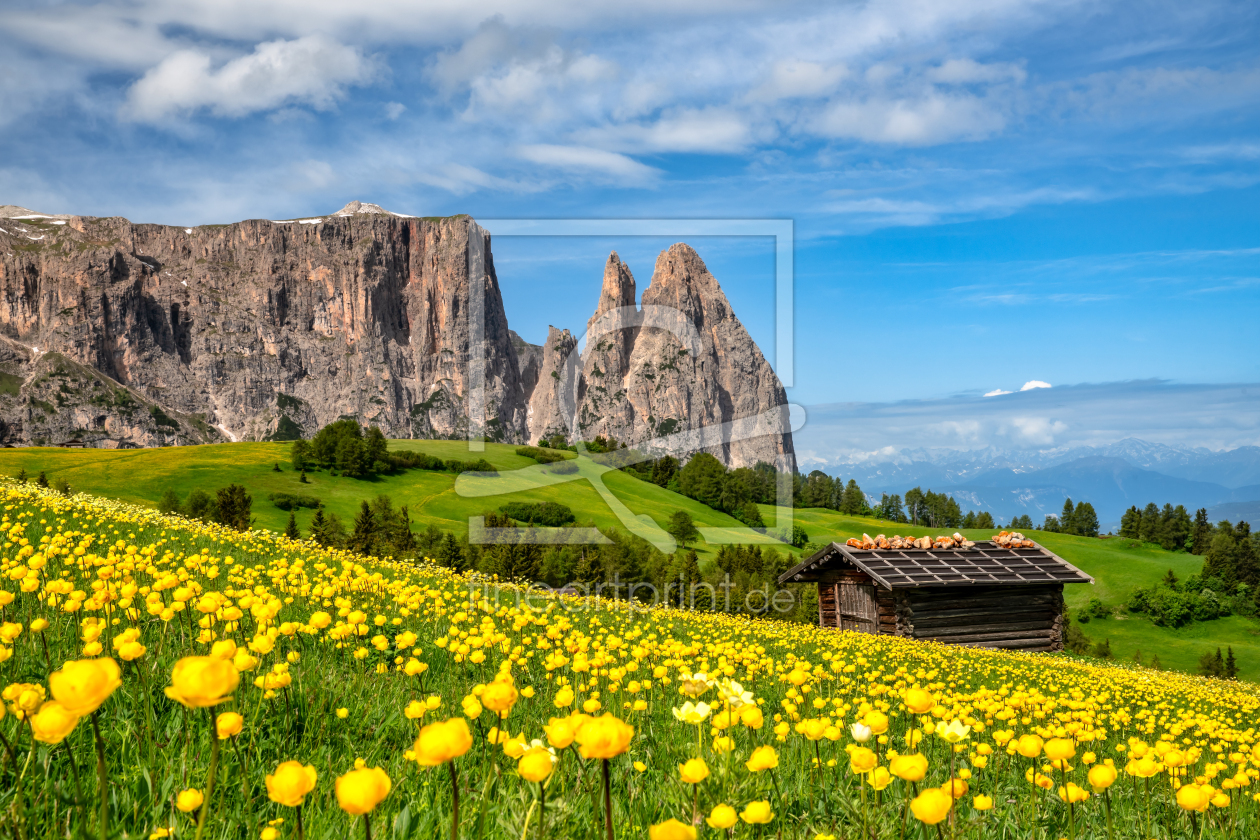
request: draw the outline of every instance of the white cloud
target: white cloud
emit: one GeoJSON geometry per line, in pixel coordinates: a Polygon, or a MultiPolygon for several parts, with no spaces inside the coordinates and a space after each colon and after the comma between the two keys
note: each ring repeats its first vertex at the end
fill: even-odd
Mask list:
{"type": "Polygon", "coordinates": [[[1037,389],[1047,389],[1052,387],[1050,383],[1038,380],[1029,380],[1020,389],[1021,392],[1037,389]]]}
{"type": "Polygon", "coordinates": [[[985,393],[983,396],[986,397],[990,397],[1004,395],[1012,393],[1011,391],[1003,390],[999,388],[985,393]]]}
{"type": "Polygon", "coordinates": [[[1056,435],[1060,435],[1068,430],[1067,424],[1060,421],[1044,417],[1014,417],[1010,422],[1014,429],[1014,437],[1023,441],[1038,445],[1048,445],[1055,442],[1056,435]]]}
{"type": "Polygon", "coordinates": [[[209,54],[198,50],[180,50],[166,57],[131,86],[122,115],[141,122],[159,122],[172,116],[206,109],[219,116],[235,117],[296,103],[325,109],[343,95],[345,86],[366,83],[374,74],[373,64],[356,48],[343,45],[319,34],[292,40],[278,40],[258,44],[252,53],[231,60],[215,68],[209,54]]]}
{"type": "Polygon", "coordinates": [[[1022,67],[1016,64],[1006,63],[983,64],[969,58],[962,59],[951,59],[928,71],[926,75],[930,81],[945,84],[959,84],[992,83],[1006,81],[1023,82],[1027,75],[1022,67]]]}
{"type": "Polygon", "coordinates": [[[754,102],[769,102],[797,98],[812,98],[831,92],[837,84],[850,73],[844,64],[827,65],[817,62],[793,60],[776,62],[771,66],[768,78],[749,93],[747,98],[754,102]]]}
{"type": "Polygon", "coordinates": [[[388,102],[385,106],[385,114],[388,120],[396,120],[407,110],[406,106],[398,102],[388,102]]]}
{"type": "Polygon", "coordinates": [[[931,92],[918,97],[906,98],[869,98],[861,100],[840,100],[827,105],[818,116],[808,123],[811,131],[826,137],[903,145],[927,145],[962,140],[978,140],[992,135],[1004,129],[1006,119],[991,101],[971,95],[931,92]]]}
{"type": "Polygon", "coordinates": [[[648,166],[622,154],[587,147],[540,144],[521,146],[517,151],[521,158],[538,164],[571,170],[601,173],[629,182],[641,182],[655,180],[660,174],[660,170],[648,166]]]}
{"type": "Polygon", "coordinates": [[[754,133],[747,117],[735,111],[716,107],[699,109],[679,109],[652,121],[607,126],[582,132],[582,136],[594,145],[617,148],[624,151],[733,153],[746,149],[753,143],[754,133]]]}

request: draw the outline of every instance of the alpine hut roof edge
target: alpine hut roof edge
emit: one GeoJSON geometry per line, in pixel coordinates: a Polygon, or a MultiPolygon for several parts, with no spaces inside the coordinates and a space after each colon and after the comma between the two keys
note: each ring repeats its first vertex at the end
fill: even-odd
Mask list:
{"type": "Polygon", "coordinates": [[[889,589],[985,585],[1031,585],[1061,583],[1094,583],[1094,578],[1038,544],[1033,548],[1006,548],[985,540],[972,548],[932,549],[859,549],[832,542],[781,575],[777,582],[784,583],[812,579],[803,575],[818,570],[837,557],[868,575],[880,586],[889,589]]]}

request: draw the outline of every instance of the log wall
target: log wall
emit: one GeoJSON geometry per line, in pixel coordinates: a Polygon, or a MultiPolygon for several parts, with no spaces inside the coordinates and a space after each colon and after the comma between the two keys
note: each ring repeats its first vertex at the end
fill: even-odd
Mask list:
{"type": "Polygon", "coordinates": [[[933,640],[951,644],[1034,651],[1055,651],[1063,649],[1063,603],[1062,584],[1032,586],[948,587],[895,590],[893,594],[896,634],[918,639],[933,640]]]}

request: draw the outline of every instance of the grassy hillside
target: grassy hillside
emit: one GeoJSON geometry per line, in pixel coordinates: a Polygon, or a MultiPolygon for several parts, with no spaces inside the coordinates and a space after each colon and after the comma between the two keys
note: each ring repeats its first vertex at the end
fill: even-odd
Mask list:
{"type": "MultiPolygon", "coordinates": [[[[456,491],[454,473],[414,470],[367,480],[331,476],[326,472],[308,472],[308,484],[301,484],[289,461],[289,443],[241,443],[172,448],[121,450],[30,448],[0,450],[0,475],[14,475],[24,468],[32,478],[43,469],[50,482],[62,477],[77,491],[153,506],[169,487],[184,497],[196,487],[210,491],[234,482],[245,486],[252,496],[257,527],[282,531],[290,515],[267,501],[268,494],[277,492],[317,496],[326,508],[351,523],[362,501],[383,493],[397,505],[408,505],[412,520],[421,530],[430,524],[458,534],[467,533],[467,519],[512,501],[555,501],[571,507],[579,521],[593,521],[597,527],[620,527],[620,521],[588,481],[575,480],[524,492],[486,498],[462,498],[456,491]]],[[[698,525],[718,528],[739,526],[740,522],[703,504],[617,471],[604,473],[604,483],[633,514],[650,516],[658,525],[665,525],[676,510],[687,510],[698,525]]],[[[505,472],[535,465],[535,460],[514,454],[516,446],[487,443],[485,453],[470,455],[464,441],[390,441],[392,451],[418,450],[443,459],[485,458],[497,469],[505,472]]],[[[315,511],[307,508],[296,512],[299,527],[305,530],[315,511]]],[[[586,458],[581,469],[596,471],[586,458]]]]}
{"type": "MultiPolygon", "coordinates": [[[[600,527],[619,527],[621,522],[588,481],[578,480],[492,498],[464,498],[455,491],[456,477],[450,473],[415,470],[370,480],[333,477],[325,472],[308,473],[309,484],[301,484],[288,459],[288,443],[241,443],[174,448],[130,450],[86,450],[34,448],[0,450],[0,474],[13,475],[24,468],[32,477],[43,469],[51,481],[62,476],[77,490],[152,506],[169,486],[184,496],[195,487],[211,490],[234,482],[244,485],[254,498],[254,513],[259,527],[282,531],[289,515],[267,501],[268,492],[300,493],[320,497],[327,510],[351,521],[362,501],[384,493],[397,505],[406,504],[418,529],[430,524],[460,534],[466,532],[468,518],[513,500],[554,501],[570,506],[580,521],[591,521],[600,527]]],[[[1236,617],[1174,629],[1155,626],[1143,616],[1127,615],[1122,618],[1095,620],[1083,628],[1092,639],[1109,638],[1117,659],[1130,659],[1138,649],[1147,661],[1156,653],[1164,666],[1193,672],[1202,653],[1232,644],[1247,679],[1260,679],[1260,622],[1236,617]]],[[[1133,588],[1153,584],[1171,568],[1182,580],[1200,569],[1199,558],[1124,539],[1100,539],[1036,532],[1033,537],[1095,578],[1096,584],[1067,586],[1066,599],[1075,612],[1095,597],[1112,606],[1121,604],[1133,588]]],[[[646,515],[662,526],[676,510],[687,510],[698,525],[716,528],[738,528],[738,521],[688,498],[616,471],[602,474],[607,487],[634,515],[646,515]]],[[[933,529],[840,514],[827,509],[796,510],[795,517],[814,543],[842,540],[865,533],[929,535],[933,529]]],[[[390,441],[393,450],[419,450],[444,459],[470,457],[464,441],[403,441],[390,441]]],[[[503,472],[534,466],[534,460],[515,454],[515,446],[487,443],[484,458],[503,472]]],[[[308,509],[297,511],[298,525],[305,530],[314,511],[308,509]]],[[[971,538],[988,539],[991,530],[966,531],[971,538]]],[[[713,554],[713,546],[698,545],[702,561],[713,554]]],[[[772,506],[761,506],[767,521],[775,512],[772,506]]],[[[582,473],[597,470],[583,458],[582,473]]]]}

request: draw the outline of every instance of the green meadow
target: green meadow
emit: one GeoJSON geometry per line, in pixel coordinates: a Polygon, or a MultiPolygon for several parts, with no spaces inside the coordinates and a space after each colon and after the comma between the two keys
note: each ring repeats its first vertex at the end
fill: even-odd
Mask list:
{"type": "MultiPolygon", "coordinates": [[[[321,499],[326,510],[351,524],[361,502],[384,493],[397,505],[406,505],[417,530],[431,525],[461,535],[468,531],[468,519],[512,501],[552,501],[570,506],[580,523],[625,529],[614,506],[665,527],[674,512],[685,509],[713,541],[741,523],[698,502],[617,471],[605,471],[587,458],[579,458],[577,475],[542,476],[535,460],[517,455],[513,445],[487,443],[483,453],[470,453],[466,441],[390,441],[391,450],[418,450],[443,459],[485,458],[501,473],[502,481],[489,486],[465,476],[458,490],[454,473],[415,470],[364,480],[330,476],[327,471],[311,472],[303,485],[289,463],[289,443],[241,443],[172,448],[120,450],[21,448],[0,450],[0,474],[12,476],[24,468],[32,480],[42,469],[50,481],[64,477],[73,490],[153,506],[169,487],[184,497],[196,487],[210,492],[234,482],[245,486],[252,496],[256,527],[282,531],[290,515],[267,500],[270,493],[307,494],[321,499]],[[606,501],[593,482],[601,480],[612,498],[606,501]],[[474,495],[489,490],[496,496],[474,495]]],[[[1082,628],[1093,640],[1109,639],[1115,658],[1128,660],[1139,650],[1147,663],[1155,653],[1165,667],[1194,672],[1201,654],[1232,645],[1245,677],[1260,680],[1260,622],[1238,616],[1176,628],[1156,627],[1145,616],[1121,612],[1122,617],[1091,621],[1082,628]]],[[[1037,531],[1029,536],[1095,578],[1095,584],[1066,586],[1066,599],[1075,616],[1092,597],[1113,607],[1123,604],[1130,590],[1155,583],[1170,569],[1182,580],[1199,570],[1200,558],[1121,538],[1097,539],[1037,531]]],[[[794,517],[816,545],[868,534],[931,535],[934,529],[847,515],[824,509],[797,509],[794,517]]],[[[303,508],[294,514],[304,532],[315,511],[303,508]]],[[[697,547],[704,565],[717,547],[701,541],[697,547]]],[[[964,531],[974,540],[992,537],[990,530],[964,531]]],[[[769,524],[777,509],[761,505],[763,516],[769,524]]],[[[764,537],[764,541],[799,556],[801,552],[764,537]]]]}

